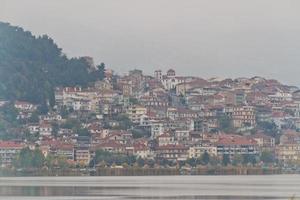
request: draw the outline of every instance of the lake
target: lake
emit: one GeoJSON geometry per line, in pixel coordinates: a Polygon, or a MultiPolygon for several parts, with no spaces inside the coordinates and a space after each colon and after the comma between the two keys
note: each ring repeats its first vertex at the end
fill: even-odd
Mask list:
{"type": "Polygon", "coordinates": [[[103,199],[122,200],[153,200],[158,199],[169,200],[173,199],[184,200],[198,199],[219,200],[275,200],[288,199],[294,195],[300,198],[300,175],[270,175],[268,176],[151,176],[143,177],[139,176],[135,177],[6,177],[0,178],[0,200],[99,200],[103,199]]]}

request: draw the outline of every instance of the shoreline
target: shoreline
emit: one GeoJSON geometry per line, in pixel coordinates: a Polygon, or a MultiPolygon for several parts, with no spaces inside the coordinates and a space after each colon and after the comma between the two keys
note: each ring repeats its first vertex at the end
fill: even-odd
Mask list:
{"type": "Polygon", "coordinates": [[[235,176],[246,175],[278,175],[299,174],[299,172],[293,171],[288,172],[283,170],[279,168],[271,168],[249,167],[200,167],[196,168],[187,169],[179,168],[99,168],[94,170],[84,169],[53,170],[28,170],[20,171],[8,169],[0,170],[0,177],[27,177],[31,176],[35,177],[40,176],[47,176],[51,177],[64,176],[103,176],[167,176],[200,176],[198,175],[208,176],[237,175],[235,176]]]}

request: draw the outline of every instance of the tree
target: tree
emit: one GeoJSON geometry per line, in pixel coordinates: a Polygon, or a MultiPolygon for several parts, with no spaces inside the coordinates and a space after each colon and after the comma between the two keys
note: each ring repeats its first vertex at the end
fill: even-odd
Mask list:
{"type": "Polygon", "coordinates": [[[24,168],[31,168],[32,166],[32,161],[33,157],[32,152],[28,147],[26,148],[25,148],[21,150],[17,159],[16,165],[19,167],[24,168]]]}
{"type": "Polygon", "coordinates": [[[126,155],[118,153],[114,153],[103,150],[97,150],[95,156],[94,160],[96,164],[100,163],[104,161],[106,163],[111,166],[112,164],[121,165],[125,163],[126,163],[131,166],[136,162],[136,157],[132,155],[126,155]]]}
{"type": "Polygon", "coordinates": [[[196,167],[197,165],[197,160],[194,158],[189,158],[191,159],[187,159],[186,163],[190,165],[192,167],[196,167]]]}
{"type": "Polygon", "coordinates": [[[67,119],[66,122],[61,125],[62,128],[71,129],[79,129],[81,127],[80,123],[81,122],[75,119],[67,119]]]}
{"type": "Polygon", "coordinates": [[[37,141],[40,135],[39,132],[35,133],[31,133],[27,130],[26,130],[23,135],[23,139],[29,141],[29,142],[33,142],[37,141]]]}
{"type": "Polygon", "coordinates": [[[219,158],[216,156],[210,156],[209,163],[210,165],[215,166],[219,164],[220,162],[219,158]]]}
{"type": "Polygon", "coordinates": [[[226,165],[230,164],[230,158],[229,154],[223,154],[222,160],[222,164],[225,166],[228,166],[226,165]]]}
{"type": "Polygon", "coordinates": [[[152,159],[148,159],[147,161],[146,159],[146,163],[149,167],[153,168],[155,164],[155,161],[152,159]]]}
{"type": "Polygon", "coordinates": [[[206,150],[201,156],[201,158],[200,158],[203,164],[206,165],[209,163],[210,157],[208,153],[207,152],[206,150]]]}
{"type": "Polygon", "coordinates": [[[40,168],[44,165],[45,159],[44,155],[43,154],[39,149],[35,149],[32,153],[33,154],[32,159],[32,166],[35,168],[40,168]]]}
{"type": "Polygon", "coordinates": [[[147,130],[140,128],[136,128],[132,129],[132,134],[134,139],[145,137],[149,138],[151,136],[151,132],[147,130]]]}
{"type": "Polygon", "coordinates": [[[237,155],[234,155],[232,162],[232,164],[236,166],[243,163],[243,156],[239,154],[235,154],[237,155]]]}
{"type": "Polygon", "coordinates": [[[90,137],[91,134],[90,133],[88,129],[84,128],[80,128],[76,130],[76,133],[80,136],[86,136],[90,137]]]}
{"type": "Polygon", "coordinates": [[[15,166],[27,169],[30,168],[41,168],[44,164],[45,160],[44,156],[40,150],[39,149],[31,150],[27,147],[21,150],[14,163],[15,166]]]}
{"type": "Polygon", "coordinates": [[[137,163],[139,167],[144,167],[145,163],[145,160],[140,157],[137,159],[137,163]]]}
{"type": "Polygon", "coordinates": [[[220,130],[225,131],[223,132],[228,132],[232,131],[233,127],[232,125],[232,121],[229,116],[225,115],[223,115],[218,118],[218,119],[220,130]]]}
{"type": "Polygon", "coordinates": [[[70,167],[69,166],[69,165],[67,161],[67,158],[63,156],[60,156],[56,158],[57,160],[57,165],[59,168],[60,169],[64,170],[70,167]]]}
{"type": "Polygon", "coordinates": [[[80,85],[84,87],[88,86],[90,82],[103,79],[105,66],[102,62],[95,71],[91,72],[89,70],[89,65],[84,58],[72,58],[70,59],[66,57],[52,39],[45,35],[36,37],[32,35],[29,31],[24,31],[22,28],[13,26],[7,23],[0,22],[0,80],[0,98],[11,100],[23,100],[42,105],[41,111],[45,112],[49,101],[49,106],[54,106],[54,88],[60,86],[73,86],[80,85]]]}
{"type": "Polygon", "coordinates": [[[264,151],[261,153],[260,160],[263,161],[265,163],[274,163],[275,159],[275,158],[272,152],[268,151],[264,151]]]}
{"type": "Polygon", "coordinates": [[[55,158],[52,154],[48,154],[46,158],[45,159],[45,163],[48,168],[51,169],[54,167],[55,163],[55,158]]]}
{"type": "Polygon", "coordinates": [[[0,120],[0,132],[5,131],[6,128],[5,127],[4,122],[0,120]]]}
{"type": "Polygon", "coordinates": [[[105,76],[105,65],[106,64],[102,63],[101,64],[96,66],[96,69],[98,70],[91,72],[91,80],[94,82],[98,80],[102,80],[105,76]]]}
{"type": "Polygon", "coordinates": [[[122,130],[127,130],[131,128],[133,124],[127,115],[123,114],[118,115],[115,119],[116,120],[119,122],[119,128],[122,130]]]}
{"type": "Polygon", "coordinates": [[[61,118],[65,118],[69,115],[70,111],[67,107],[67,105],[66,107],[65,105],[61,107],[60,110],[60,115],[63,117],[61,118]]]}
{"type": "Polygon", "coordinates": [[[39,114],[37,112],[33,112],[29,119],[29,122],[32,123],[38,123],[39,121],[39,114]]]}
{"type": "Polygon", "coordinates": [[[269,122],[271,121],[258,121],[257,126],[258,128],[263,130],[264,132],[265,133],[270,136],[275,137],[277,136],[280,131],[279,130],[277,126],[274,122],[275,121],[269,122]]]}
{"type": "Polygon", "coordinates": [[[52,135],[56,137],[58,134],[59,128],[59,124],[55,122],[53,122],[52,124],[51,122],[52,128],[52,135]]]}
{"type": "Polygon", "coordinates": [[[2,113],[3,115],[5,120],[10,123],[16,123],[17,121],[17,117],[19,113],[17,109],[15,107],[13,103],[9,103],[11,104],[8,104],[0,108],[1,115],[2,113]]]}
{"type": "Polygon", "coordinates": [[[181,105],[186,106],[187,104],[185,96],[182,94],[180,94],[179,97],[179,101],[181,105]]]}
{"type": "Polygon", "coordinates": [[[137,158],[136,160],[136,156],[132,155],[127,155],[127,159],[126,163],[130,166],[132,166],[135,162],[136,164],[137,158]]]}
{"type": "Polygon", "coordinates": [[[129,103],[133,105],[137,105],[139,102],[137,98],[130,97],[129,99],[129,103]]]}
{"type": "Polygon", "coordinates": [[[252,164],[253,165],[257,163],[256,156],[251,154],[244,154],[243,157],[243,164],[252,164]]]}
{"type": "Polygon", "coordinates": [[[42,104],[38,106],[38,110],[39,114],[43,114],[44,115],[48,113],[49,111],[49,109],[46,101],[45,100],[41,103],[42,104]]]}
{"type": "Polygon", "coordinates": [[[163,158],[159,159],[157,161],[160,166],[165,166],[170,165],[170,163],[167,159],[163,158]]]}

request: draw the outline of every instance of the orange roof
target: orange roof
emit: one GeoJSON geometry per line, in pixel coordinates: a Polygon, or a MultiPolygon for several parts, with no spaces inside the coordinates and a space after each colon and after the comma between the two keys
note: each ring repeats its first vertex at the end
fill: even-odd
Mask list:
{"type": "Polygon", "coordinates": [[[148,150],[148,148],[145,144],[139,143],[135,143],[133,146],[135,151],[148,150]]]}
{"type": "Polygon", "coordinates": [[[15,142],[9,141],[0,141],[0,148],[9,149],[19,149],[23,148],[23,145],[20,144],[15,142]]]}
{"type": "Polygon", "coordinates": [[[216,142],[220,145],[255,145],[258,143],[255,140],[251,139],[249,139],[246,137],[241,136],[237,135],[222,135],[221,137],[220,135],[218,142],[216,142]]]}

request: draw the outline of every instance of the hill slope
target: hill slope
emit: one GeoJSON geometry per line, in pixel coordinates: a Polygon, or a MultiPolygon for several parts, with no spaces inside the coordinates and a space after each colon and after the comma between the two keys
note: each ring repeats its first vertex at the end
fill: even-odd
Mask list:
{"type": "Polygon", "coordinates": [[[61,49],[56,45],[52,39],[45,35],[37,37],[33,36],[31,32],[25,31],[21,28],[12,26],[10,24],[0,22],[0,98],[12,100],[19,99],[29,101],[33,103],[44,103],[48,100],[53,104],[53,89],[57,86],[73,86],[77,85],[86,86],[91,82],[103,78],[104,66],[98,66],[98,70],[91,73],[88,70],[89,65],[84,58],[68,58],[63,54],[61,49]]]}

